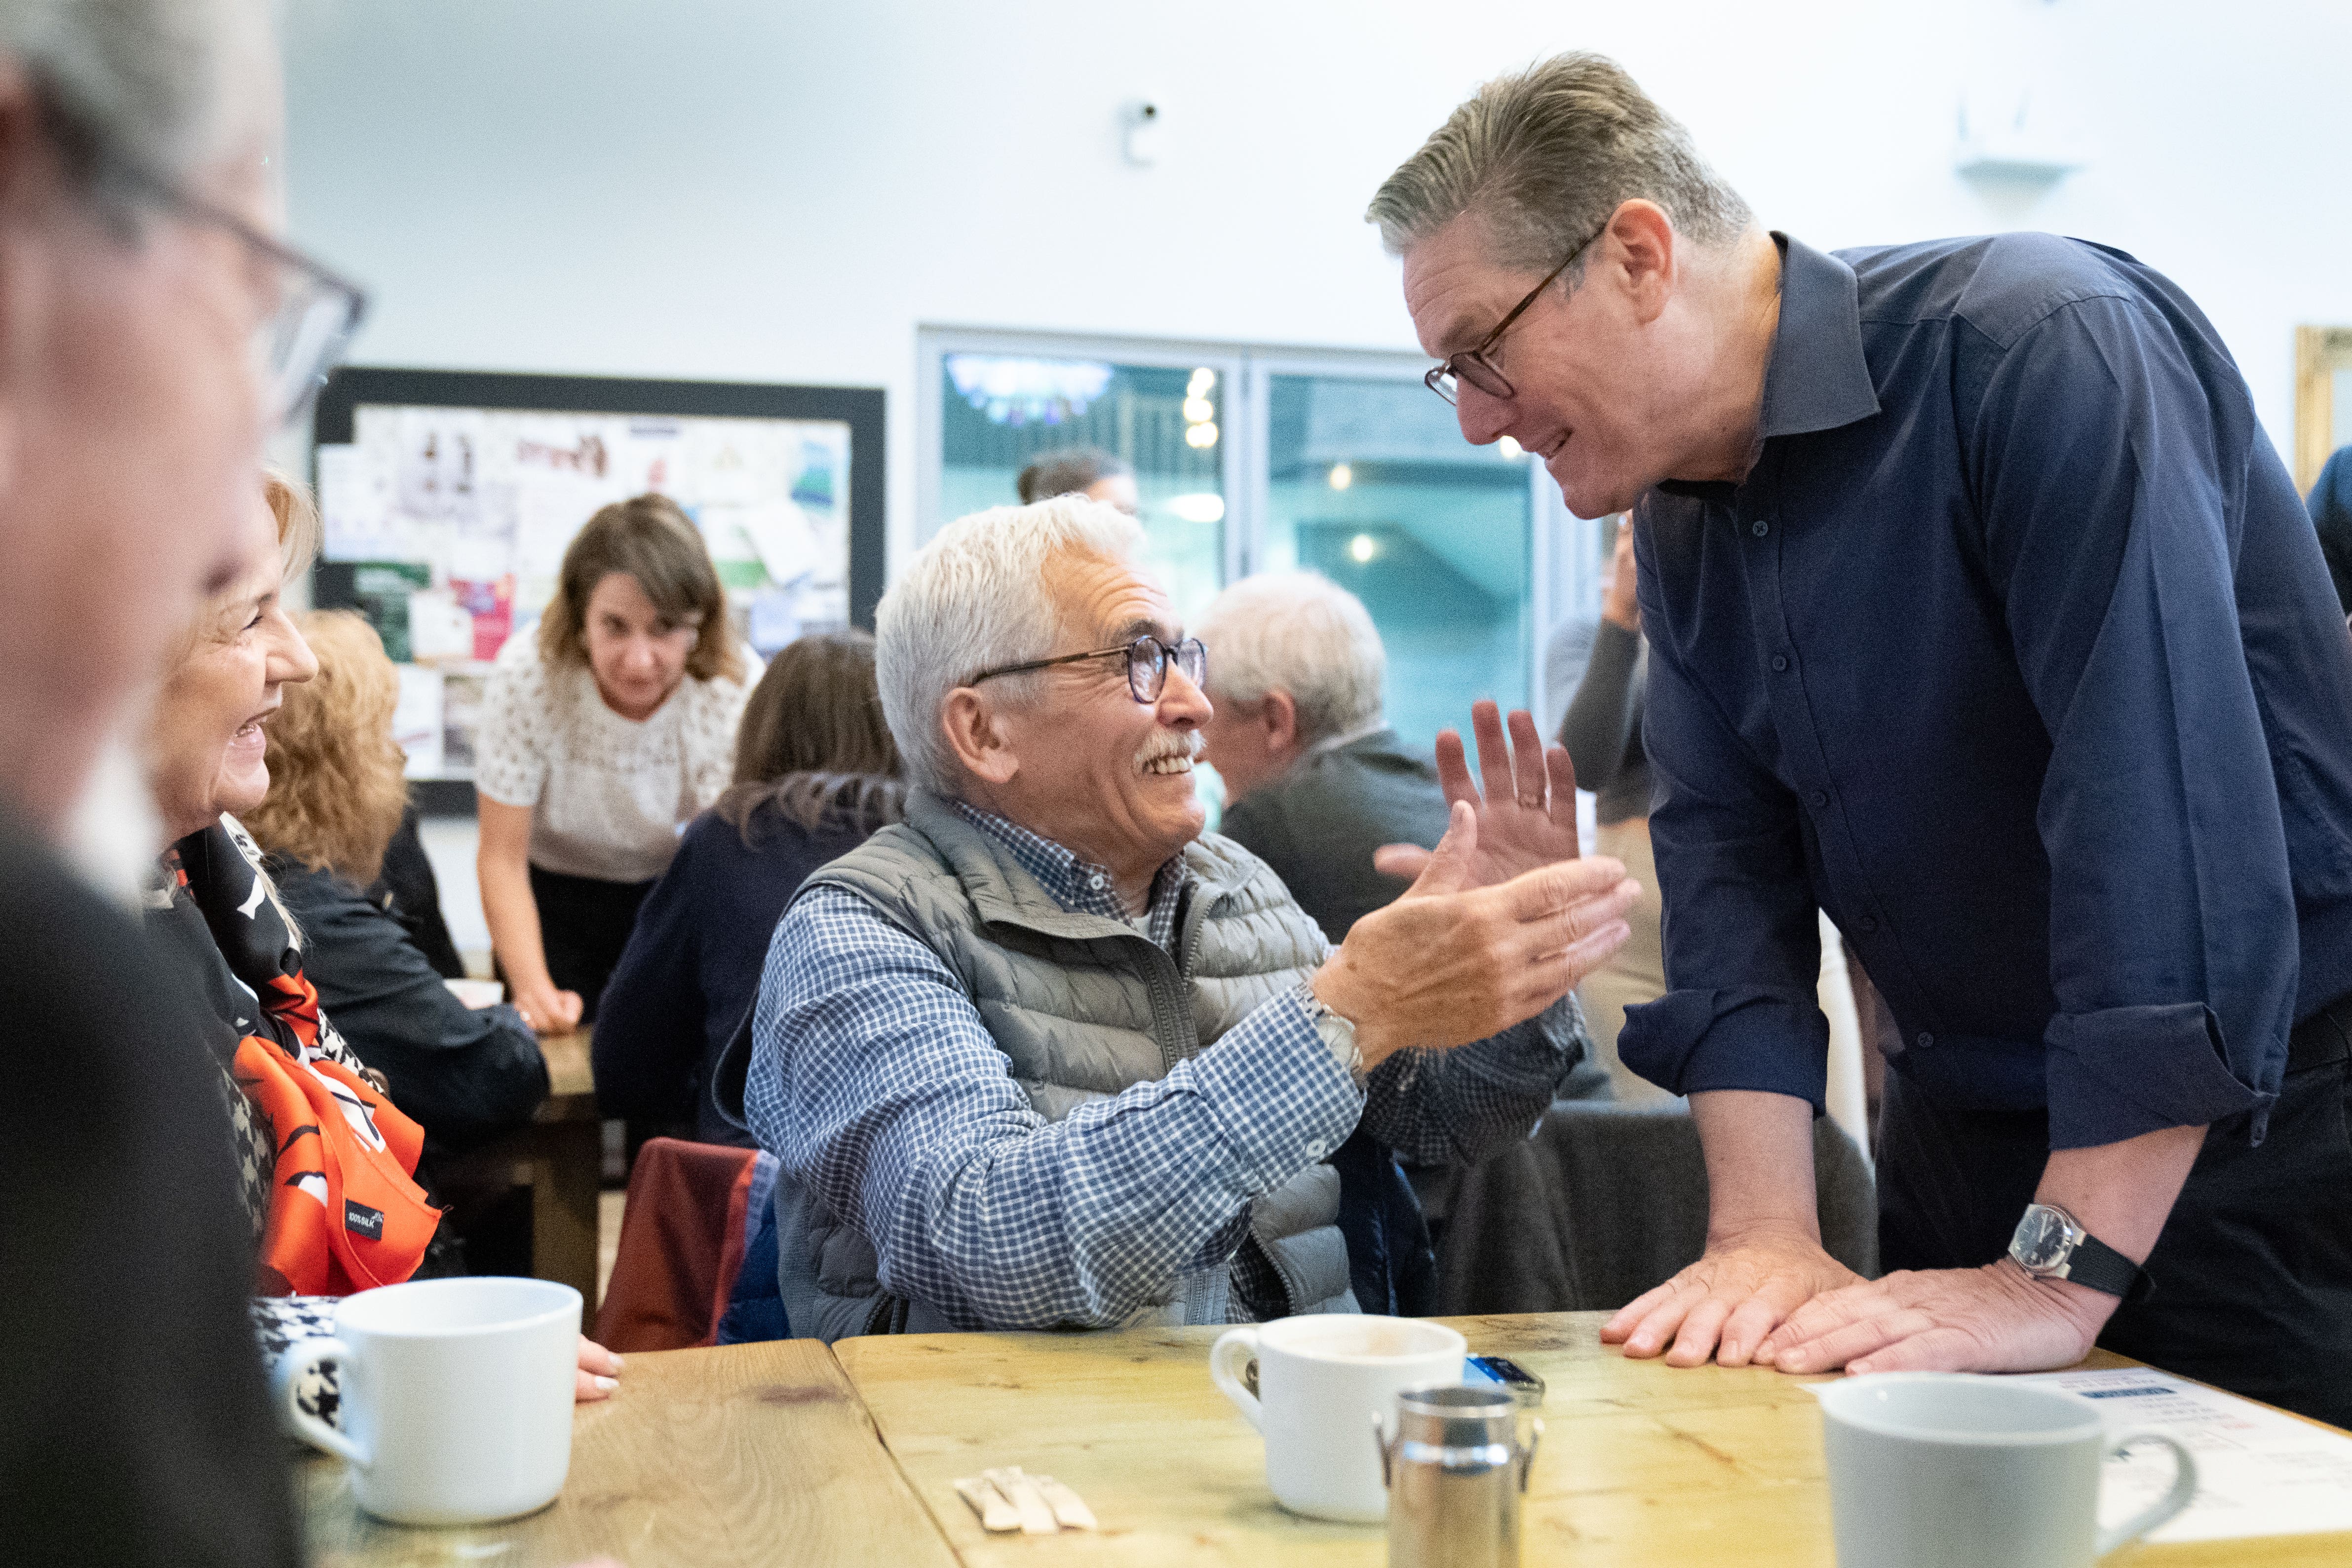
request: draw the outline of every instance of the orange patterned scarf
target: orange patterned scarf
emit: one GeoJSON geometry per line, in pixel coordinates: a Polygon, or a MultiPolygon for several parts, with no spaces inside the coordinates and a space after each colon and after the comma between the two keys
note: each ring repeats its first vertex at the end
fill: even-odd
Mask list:
{"type": "Polygon", "coordinates": [[[237,1083],[278,1132],[278,1151],[259,1264],[261,1293],[341,1295],[411,1277],[440,1218],[412,1177],[422,1145],[422,1129],[346,1066],[317,1050],[319,1019],[315,993],[306,977],[274,977],[261,994],[266,1010],[295,1038],[291,1045],[257,1033],[239,1040],[231,1069],[237,1083]]]}

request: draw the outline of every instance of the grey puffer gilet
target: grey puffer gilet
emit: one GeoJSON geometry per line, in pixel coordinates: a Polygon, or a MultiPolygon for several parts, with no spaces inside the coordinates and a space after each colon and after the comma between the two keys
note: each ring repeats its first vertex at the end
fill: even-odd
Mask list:
{"type": "MultiPolygon", "coordinates": [[[[1003,845],[940,798],[913,791],[904,819],[807,879],[796,897],[819,885],[848,892],[931,947],[960,979],[1035,1112],[1051,1123],[1087,1102],[1112,1096],[1207,1049],[1257,1006],[1310,974],[1329,950],[1320,932],[1265,865],[1231,841],[1205,835],[1181,852],[1193,884],[1172,957],[1129,924],[1063,908],[1003,845]]],[[[882,1292],[871,1240],[822,1210],[788,1175],[779,1179],[776,1199],[784,1304],[796,1331],[826,1339],[884,1332],[936,1332],[960,1327],[931,1304],[882,1292]]],[[[1336,1171],[1318,1163],[1252,1202],[1251,1238],[1283,1284],[1286,1313],[1354,1310],[1345,1243],[1335,1223],[1341,1192],[1336,1171]]],[[[1124,1324],[1219,1322],[1236,1314],[1227,1265],[1177,1271],[1124,1324]]]]}

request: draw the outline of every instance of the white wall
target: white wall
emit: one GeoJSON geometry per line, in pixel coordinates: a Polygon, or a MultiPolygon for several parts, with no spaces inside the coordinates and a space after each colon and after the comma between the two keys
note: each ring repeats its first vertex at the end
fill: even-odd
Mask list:
{"type": "Polygon", "coordinates": [[[291,0],[289,206],[297,238],[371,284],[377,305],[353,357],[379,364],[884,385],[890,396],[889,501],[894,553],[913,532],[914,331],[919,322],[1410,350],[1394,271],[1360,215],[1376,183],[1483,78],[1567,47],[1612,53],[1679,117],[1767,222],[1824,246],[2029,226],[2116,243],[2174,276],[2207,308],[2242,363],[2274,439],[2291,434],[2291,327],[2352,320],[2352,203],[2343,199],[2352,130],[2352,8],[2336,0],[1821,0],[1593,5],[1538,0],[1423,1],[1119,0],[291,0]],[[1955,106],[1963,90],[2032,81],[2037,113],[2077,132],[2090,166],[2045,194],[1975,188],[1952,172],[1955,106]],[[1150,170],[1126,165],[1118,148],[1118,105],[1144,94],[1168,105],[1168,157],[1150,170]]]}

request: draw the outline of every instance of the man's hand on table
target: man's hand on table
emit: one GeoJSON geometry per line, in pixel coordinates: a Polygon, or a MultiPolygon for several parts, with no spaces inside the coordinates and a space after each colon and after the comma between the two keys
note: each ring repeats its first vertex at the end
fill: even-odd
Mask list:
{"type": "Polygon", "coordinates": [[[1670,1366],[1696,1366],[1712,1357],[1727,1367],[1748,1364],[1765,1338],[1816,1297],[1862,1284],[1861,1278],[1823,1250],[1817,1232],[1799,1226],[1769,1226],[1711,1239],[1704,1257],[1620,1310],[1600,1331],[1603,1343],[1622,1343],[1626,1355],[1643,1359],[1664,1354],[1670,1366]]]}
{"type": "Polygon", "coordinates": [[[1507,742],[1496,705],[1485,701],[1473,707],[1486,794],[1472,780],[1458,734],[1442,733],[1438,748],[1440,778],[1453,804],[1448,830],[1433,852],[1409,845],[1384,846],[1375,861],[1382,870],[1417,879],[1396,902],[1360,919],[1311,982],[1318,998],[1354,1026],[1367,1070],[1401,1048],[1459,1046],[1489,1037],[1544,1011],[1618,947],[1631,933],[1622,917],[1641,891],[1616,861],[1577,859],[1573,773],[1563,749],[1544,750],[1528,714],[1512,714],[1517,747],[1507,742]]]}
{"type": "Polygon", "coordinates": [[[2005,1258],[1981,1269],[1899,1271],[1820,1295],[1793,1312],[1757,1347],[1754,1360],[1795,1375],[1843,1369],[1855,1374],[1893,1371],[2018,1372],[2072,1366],[2089,1352],[2118,1299],[2065,1281],[2038,1280],[2005,1258]]]}

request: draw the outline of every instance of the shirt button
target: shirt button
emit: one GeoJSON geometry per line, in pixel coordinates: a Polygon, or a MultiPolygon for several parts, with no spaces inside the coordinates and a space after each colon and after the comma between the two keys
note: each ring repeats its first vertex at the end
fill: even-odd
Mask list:
{"type": "Polygon", "coordinates": [[[1327,1140],[1318,1138],[1309,1141],[1306,1145],[1306,1152],[1310,1155],[1319,1159],[1328,1153],[1329,1145],[1327,1140]]]}
{"type": "Polygon", "coordinates": [[[1089,877],[1089,885],[1096,889],[1101,889],[1105,884],[1105,877],[1098,873],[1089,877]]]}
{"type": "Polygon", "coordinates": [[[1777,673],[1784,672],[1789,668],[1790,661],[1785,654],[1775,654],[1771,660],[1771,668],[1777,673]]]}
{"type": "Polygon", "coordinates": [[[1878,928],[1879,923],[1875,916],[1865,915],[1858,922],[1858,927],[1863,933],[1867,934],[1874,933],[1878,928]]]}
{"type": "Polygon", "coordinates": [[[1830,802],[1830,797],[1827,791],[1820,789],[1814,789],[1810,796],[1811,802],[1817,809],[1826,809],[1830,802]]]}
{"type": "Polygon", "coordinates": [[[1918,1048],[1924,1050],[1931,1048],[1935,1043],[1935,1037],[1931,1032],[1923,1030],[1917,1034],[1916,1043],[1918,1048]]]}
{"type": "Polygon", "coordinates": [[[1769,523],[1760,518],[1751,522],[1751,533],[1757,538],[1760,538],[1766,537],[1769,531],[1769,523]]]}

